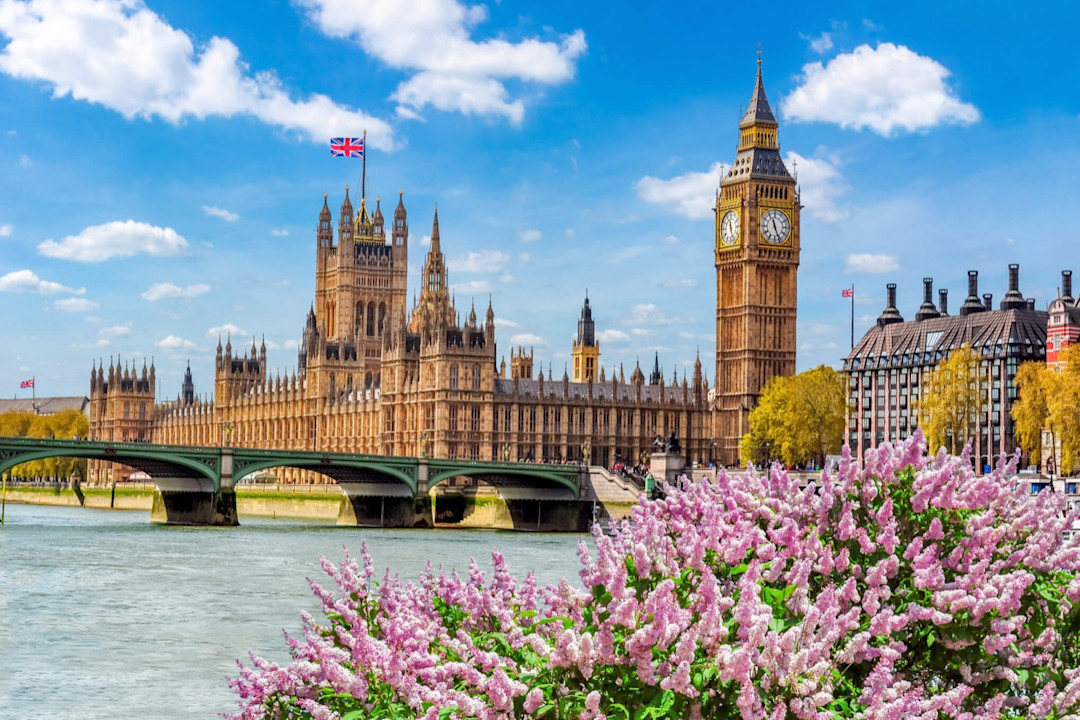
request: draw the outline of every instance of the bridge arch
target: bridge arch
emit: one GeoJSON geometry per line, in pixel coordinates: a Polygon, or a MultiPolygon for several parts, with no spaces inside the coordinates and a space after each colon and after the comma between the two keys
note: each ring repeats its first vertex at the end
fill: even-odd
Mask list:
{"type": "Polygon", "coordinates": [[[387,464],[365,460],[347,460],[335,458],[328,462],[324,462],[320,459],[302,460],[283,458],[267,458],[238,465],[234,463],[233,482],[238,482],[243,478],[262,471],[277,468],[290,468],[315,472],[334,479],[338,484],[373,482],[372,473],[403,484],[409,489],[411,494],[415,494],[418,484],[415,478],[402,470],[387,464]]]}
{"type": "Polygon", "coordinates": [[[212,459],[209,465],[200,458],[149,450],[141,451],[127,447],[29,447],[25,449],[16,449],[9,446],[0,450],[0,473],[6,472],[19,464],[58,457],[67,457],[91,460],[103,460],[129,466],[146,473],[155,481],[171,478],[187,478],[207,480],[216,490],[220,482],[216,459],[212,459]]]}
{"type": "Polygon", "coordinates": [[[523,466],[507,463],[464,464],[436,469],[429,475],[429,487],[433,488],[441,482],[452,477],[466,476],[485,479],[490,484],[498,487],[501,483],[497,481],[520,478],[524,480],[542,480],[557,488],[569,490],[576,499],[579,492],[579,481],[570,476],[581,472],[577,467],[570,470],[545,470],[543,465],[533,465],[523,466]]]}

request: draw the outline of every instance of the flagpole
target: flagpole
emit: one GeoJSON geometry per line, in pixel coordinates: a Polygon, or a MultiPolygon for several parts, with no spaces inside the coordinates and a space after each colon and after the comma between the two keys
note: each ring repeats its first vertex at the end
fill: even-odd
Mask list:
{"type": "Polygon", "coordinates": [[[363,133],[363,138],[362,169],[362,194],[361,199],[363,200],[366,195],[366,154],[367,156],[366,147],[366,128],[363,133]]]}
{"type": "Polygon", "coordinates": [[[854,344],[854,284],[852,284],[851,289],[851,347],[853,350],[854,344]]]}

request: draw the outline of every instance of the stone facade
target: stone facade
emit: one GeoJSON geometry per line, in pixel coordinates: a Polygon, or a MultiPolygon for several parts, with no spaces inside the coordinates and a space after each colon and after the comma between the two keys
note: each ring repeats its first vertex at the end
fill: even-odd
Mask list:
{"type": "MultiPolygon", "coordinates": [[[[688,461],[736,463],[739,437],[747,431],[747,416],[768,378],[795,372],[796,273],[799,261],[799,198],[795,182],[780,159],[776,123],[765,98],[760,63],[751,106],[740,125],[739,153],[716,198],[717,340],[717,388],[711,392],[698,358],[691,378],[663,378],[657,357],[648,381],[639,365],[627,379],[621,366],[608,377],[600,363],[591,306],[586,296],[572,349],[573,375],[535,372],[532,349],[510,349],[510,369],[496,351],[495,314],[490,300],[482,321],[473,307],[463,319],[450,293],[436,210],[418,298],[407,308],[408,221],[401,193],[388,234],[379,202],[370,214],[362,197],[355,212],[347,190],[335,228],[326,197],[318,217],[315,296],[303,329],[297,373],[269,375],[265,343],[235,350],[229,337],[217,345],[213,400],[198,399],[189,370],[177,400],[154,405],[154,367],[138,378],[124,366],[94,367],[91,379],[91,433],[94,438],[178,444],[264,447],[491,460],[540,461],[586,461],[599,465],[640,462],[651,452],[655,436],[676,433],[688,461]]],[[[312,481],[296,472],[282,471],[285,481],[312,481]]],[[[98,467],[104,480],[120,471],[98,467]]]]}

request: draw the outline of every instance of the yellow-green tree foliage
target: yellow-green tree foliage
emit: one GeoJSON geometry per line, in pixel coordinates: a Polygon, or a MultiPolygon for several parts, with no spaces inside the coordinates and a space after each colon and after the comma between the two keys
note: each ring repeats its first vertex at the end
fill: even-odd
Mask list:
{"type": "Polygon", "coordinates": [[[1070,474],[1080,466],[1080,345],[1072,345],[1063,351],[1060,358],[1065,362],[1059,373],[1060,383],[1055,392],[1048,400],[1050,420],[1056,431],[1061,446],[1060,471],[1064,474],[1070,474]]]}
{"type": "Polygon", "coordinates": [[[963,449],[969,438],[974,437],[980,410],[985,393],[985,382],[980,371],[980,355],[967,345],[952,353],[930,373],[922,389],[922,396],[918,406],[921,424],[930,449],[946,447],[951,454],[957,454],[963,449]]]}
{"type": "Polygon", "coordinates": [[[821,466],[827,454],[838,452],[842,443],[846,412],[846,381],[843,375],[830,367],[823,365],[793,376],[776,376],[769,380],[749,418],[750,430],[740,441],[740,456],[743,463],[750,462],[761,465],[772,459],[779,459],[789,465],[802,466],[814,460],[821,466]]]}
{"type": "Polygon", "coordinates": [[[1011,409],[1010,413],[1014,423],[1014,430],[1017,442],[1033,463],[1040,464],[1043,456],[1043,432],[1049,430],[1051,443],[1050,450],[1054,466],[1059,467],[1060,459],[1056,457],[1056,427],[1051,417],[1050,406],[1061,391],[1062,376],[1052,368],[1041,362],[1032,361],[1020,364],[1015,379],[1018,396],[1011,409]]]}
{"type": "MultiPolygon", "coordinates": [[[[76,410],[68,409],[49,415],[39,415],[23,412],[0,413],[0,436],[18,437],[73,439],[85,439],[88,435],[88,420],[84,414],[76,410]]],[[[27,478],[43,478],[47,477],[66,478],[76,471],[85,478],[86,461],[74,458],[49,458],[18,465],[12,471],[13,476],[27,478]]]]}

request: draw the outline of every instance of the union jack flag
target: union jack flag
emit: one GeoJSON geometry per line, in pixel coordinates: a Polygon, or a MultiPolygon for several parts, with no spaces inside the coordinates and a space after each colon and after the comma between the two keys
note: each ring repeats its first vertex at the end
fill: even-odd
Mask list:
{"type": "Polygon", "coordinates": [[[843,289],[842,292],[842,297],[853,297],[853,289],[849,288],[847,289],[843,289]]]}
{"type": "Polygon", "coordinates": [[[21,381],[20,386],[21,389],[28,388],[35,388],[35,379],[21,381]]]}
{"type": "Polygon", "coordinates": [[[330,151],[332,157],[363,158],[365,138],[349,138],[339,137],[330,139],[330,151]]]}

